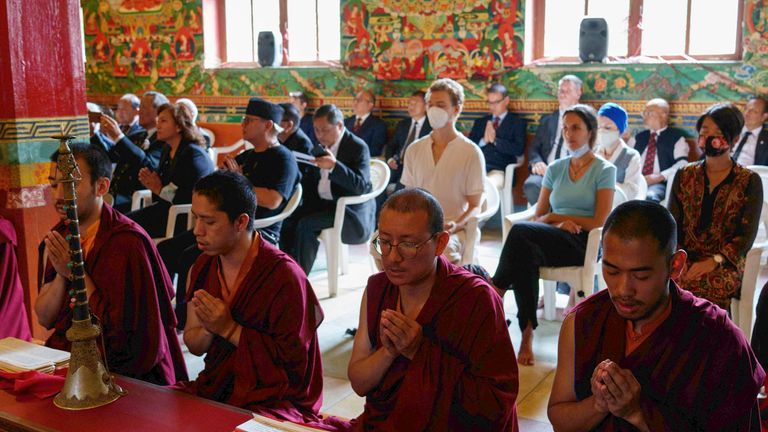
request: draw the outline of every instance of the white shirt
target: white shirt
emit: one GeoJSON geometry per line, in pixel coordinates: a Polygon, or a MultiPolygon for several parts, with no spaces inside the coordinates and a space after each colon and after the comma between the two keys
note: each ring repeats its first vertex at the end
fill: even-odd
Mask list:
{"type": "MultiPolygon", "coordinates": [[[[555,135],[553,145],[547,158],[547,165],[550,165],[555,159],[558,144],[562,135],[562,125],[564,110],[560,108],[559,113],[557,130],[555,135]]],[[[560,152],[560,158],[566,156],[567,147],[564,141],[560,152]]]]}
{"type": "Polygon", "coordinates": [[[735,151],[742,139],[745,132],[750,132],[750,135],[741,150],[737,162],[743,166],[755,165],[754,164],[758,137],[762,129],[762,125],[752,130],[748,130],[745,125],[737,141],[733,147],[731,155],[733,156],[735,151]]]}
{"type": "MultiPolygon", "coordinates": [[[[331,182],[329,178],[332,169],[320,169],[320,179],[318,185],[318,193],[321,198],[327,200],[333,200],[331,189],[331,182]]],[[[339,139],[329,148],[326,148],[326,150],[331,152],[335,156],[337,155],[341,140],[342,140],[346,129],[341,132],[339,139]]]]}
{"type": "Polygon", "coordinates": [[[620,188],[625,194],[629,200],[637,199],[645,201],[647,193],[647,184],[645,178],[642,174],[642,164],[643,160],[640,155],[635,149],[631,148],[620,138],[619,143],[610,158],[606,157],[606,152],[604,148],[600,147],[594,152],[600,157],[615,165],[615,161],[622,152],[622,149],[626,149],[628,153],[632,156],[626,169],[624,181],[623,183],[616,182],[616,186],[620,188]]]}
{"type": "MultiPolygon", "coordinates": [[[[680,137],[674,145],[673,155],[674,159],[680,159],[667,169],[663,171],[660,170],[658,151],[654,162],[653,174],[660,174],[664,177],[665,181],[676,171],[688,163],[688,155],[689,147],[684,137],[680,137]]],[[[628,146],[634,149],[637,144],[634,135],[627,143],[628,146]]],[[[645,161],[647,150],[647,145],[641,154],[641,165],[645,161]]],[[[655,131],[658,139],[658,137],[667,127],[665,127],[655,131]]]]}
{"type": "Polygon", "coordinates": [[[356,125],[357,123],[358,119],[360,121],[358,122],[362,125],[370,115],[370,113],[369,113],[362,116],[356,116],[355,123],[356,125]]]}
{"type": "Polygon", "coordinates": [[[468,208],[467,196],[482,194],[484,190],[485,160],[480,148],[467,138],[461,134],[447,145],[439,160],[435,163],[432,151],[432,134],[416,141],[407,148],[405,155],[404,169],[400,182],[408,188],[419,187],[425,189],[434,195],[442,207],[446,221],[456,221],[468,208]]]}
{"type": "MultiPolygon", "coordinates": [[[[504,113],[499,116],[492,116],[491,120],[492,122],[494,118],[498,117],[499,121],[498,120],[499,125],[502,123],[507,115],[508,111],[505,111],[504,113]]],[[[482,147],[487,144],[484,139],[484,137],[483,136],[478,144],[481,148],[482,147]]]]}

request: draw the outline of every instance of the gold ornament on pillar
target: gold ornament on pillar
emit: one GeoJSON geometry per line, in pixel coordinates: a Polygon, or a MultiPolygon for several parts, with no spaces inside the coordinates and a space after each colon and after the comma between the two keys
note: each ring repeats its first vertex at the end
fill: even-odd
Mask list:
{"type": "Polygon", "coordinates": [[[71,342],[71,356],[67,376],[62,390],[54,399],[54,404],[59,408],[71,410],[81,410],[93,408],[111,403],[126,393],[114,380],[102,355],[97,346],[97,342],[103,332],[98,324],[93,323],[86,292],[83,253],[81,247],[76,198],[76,182],[81,181],[81,174],[74,156],[69,146],[69,142],[74,136],[58,135],[51,138],[60,140],[57,163],[58,177],[64,192],[64,208],[67,214],[65,222],[69,231],[67,238],[70,247],[72,278],[68,294],[72,311],[72,324],[66,334],[67,339],[71,342]]]}

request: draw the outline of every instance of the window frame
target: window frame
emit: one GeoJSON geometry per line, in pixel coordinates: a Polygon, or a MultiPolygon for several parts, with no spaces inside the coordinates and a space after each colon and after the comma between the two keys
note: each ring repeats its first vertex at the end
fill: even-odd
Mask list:
{"type": "MultiPolygon", "coordinates": [[[[258,62],[258,47],[254,45],[253,50],[254,62],[232,61],[227,61],[226,8],[226,1],[220,0],[203,0],[203,9],[204,13],[208,12],[211,16],[211,23],[209,27],[216,40],[210,47],[214,52],[205,54],[210,54],[218,60],[215,64],[207,67],[215,69],[260,68],[261,66],[258,62]]],[[[340,62],[336,60],[290,61],[290,51],[288,29],[288,0],[279,0],[279,29],[282,39],[283,52],[288,52],[288,56],[283,56],[280,67],[316,67],[321,66],[326,67],[340,62]]],[[[315,18],[316,46],[316,56],[319,56],[320,42],[319,15],[316,7],[315,18]]],[[[253,8],[253,2],[259,0],[251,0],[251,11],[253,8]]],[[[209,36],[205,33],[204,37],[209,36]]],[[[318,0],[314,0],[317,4],[318,0]]]]}
{"type": "MultiPolygon", "coordinates": [[[[691,0],[687,0],[687,9],[685,39],[685,54],[671,55],[649,55],[641,54],[642,42],[642,33],[640,26],[642,15],[643,0],[629,0],[627,56],[607,56],[607,63],[646,64],[658,63],[654,61],[638,61],[634,59],[656,59],[660,62],[672,61],[685,62],[712,61],[742,61],[743,47],[744,17],[744,1],[738,0],[737,23],[737,34],[733,53],[713,55],[692,55],[688,54],[690,48],[691,0]]],[[[547,0],[532,0],[531,32],[532,54],[531,63],[536,64],[561,63],[581,63],[580,58],[575,56],[544,57],[544,43],[546,4],[547,0]]],[[[589,4],[589,0],[584,0],[584,13],[587,14],[589,4]]]]}

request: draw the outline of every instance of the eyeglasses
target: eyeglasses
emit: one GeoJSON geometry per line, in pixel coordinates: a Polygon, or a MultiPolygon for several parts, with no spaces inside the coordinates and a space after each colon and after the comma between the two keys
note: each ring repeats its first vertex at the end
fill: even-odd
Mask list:
{"type": "Polygon", "coordinates": [[[490,100],[487,100],[488,105],[489,105],[493,106],[498,104],[505,100],[504,99],[504,98],[494,101],[490,100]]]}
{"type": "Polygon", "coordinates": [[[402,242],[395,244],[387,240],[382,239],[377,236],[372,243],[377,253],[382,256],[389,256],[393,248],[396,248],[400,256],[405,259],[410,259],[415,257],[420,249],[428,242],[435,238],[437,233],[431,236],[426,240],[419,243],[409,242],[402,242]]]}

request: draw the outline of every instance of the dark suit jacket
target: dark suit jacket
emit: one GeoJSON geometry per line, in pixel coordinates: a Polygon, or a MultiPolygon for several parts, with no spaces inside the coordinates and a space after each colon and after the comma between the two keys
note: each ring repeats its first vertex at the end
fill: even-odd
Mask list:
{"type": "MultiPolygon", "coordinates": [[[[311,154],[314,146],[309,137],[303,132],[301,128],[297,128],[295,132],[286,139],[282,144],[285,147],[290,150],[305,154],[311,154]]],[[[298,168],[301,175],[302,176],[306,175],[307,171],[312,170],[318,170],[316,168],[304,163],[298,163],[298,168]]]]}
{"type": "Polygon", "coordinates": [[[540,123],[538,127],[533,141],[528,150],[528,158],[530,167],[537,162],[542,162],[547,163],[547,158],[552,148],[557,142],[557,128],[559,120],[559,109],[551,113],[546,115],[541,118],[540,123]]]}
{"type": "Polygon", "coordinates": [[[764,125],[759,134],[757,141],[755,153],[755,159],[754,164],[768,166],[768,126],[764,125]]]}
{"type": "MultiPolygon", "coordinates": [[[[387,145],[385,152],[386,159],[394,159],[398,165],[398,169],[391,169],[390,183],[396,183],[401,176],[403,167],[401,157],[404,155],[406,147],[405,143],[408,137],[412,123],[412,118],[407,118],[402,120],[397,124],[394,135],[387,145]]],[[[429,134],[432,130],[429,120],[425,118],[417,138],[421,138],[429,134]]]]}
{"type": "MultiPolygon", "coordinates": [[[[320,178],[320,169],[310,169],[302,179],[303,199],[300,212],[304,214],[311,213],[313,209],[334,211],[336,201],[341,197],[359,195],[370,192],[372,188],[370,176],[370,156],[367,145],[359,138],[350,132],[345,130],[336,156],[337,162],[329,177],[331,184],[331,191],[333,198],[333,207],[329,206],[329,202],[320,198],[318,191],[318,185],[320,178]]],[[[342,232],[342,239],[345,244],[359,244],[367,241],[374,229],[375,223],[375,202],[371,200],[365,203],[347,206],[342,232]]]]}
{"type": "MultiPolygon", "coordinates": [[[[526,121],[512,112],[508,112],[496,130],[496,139],[494,143],[487,143],[481,148],[485,157],[486,167],[486,171],[497,170],[504,170],[508,164],[516,162],[518,157],[522,156],[525,148],[526,121]]],[[[487,122],[492,120],[493,116],[489,114],[475,121],[471,131],[469,137],[474,143],[478,144],[484,135],[487,122]]]]}
{"type": "MultiPolygon", "coordinates": [[[[141,168],[147,167],[157,171],[162,152],[166,144],[162,141],[156,139],[156,133],[148,138],[149,146],[146,150],[142,148],[145,139],[140,135],[126,136],[119,140],[115,144],[108,152],[109,159],[116,164],[113,175],[110,191],[114,199],[114,207],[121,211],[125,211],[125,204],[129,209],[132,193],[145,188],[138,179],[138,173],[141,168]]],[[[142,135],[146,137],[146,130],[142,135]]]]}
{"type": "Polygon", "coordinates": [[[313,117],[307,114],[301,118],[299,126],[300,128],[310,140],[314,144],[318,144],[318,142],[315,135],[313,123],[313,117]]]}
{"type": "MultiPolygon", "coordinates": [[[[171,147],[167,145],[163,149],[157,171],[164,187],[172,182],[178,187],[173,200],[173,204],[187,204],[191,203],[193,187],[198,180],[214,171],[215,167],[203,147],[187,142],[182,142],[172,160],[170,156],[171,147]]],[[[159,196],[154,196],[153,201],[161,200],[159,196]]]]}
{"type": "Polygon", "coordinates": [[[360,128],[357,132],[353,132],[356,119],[355,115],[345,119],[344,123],[348,131],[352,132],[364,141],[368,145],[371,157],[377,157],[382,155],[386,141],[386,125],[384,121],[375,116],[372,112],[362,124],[360,128]]]}

